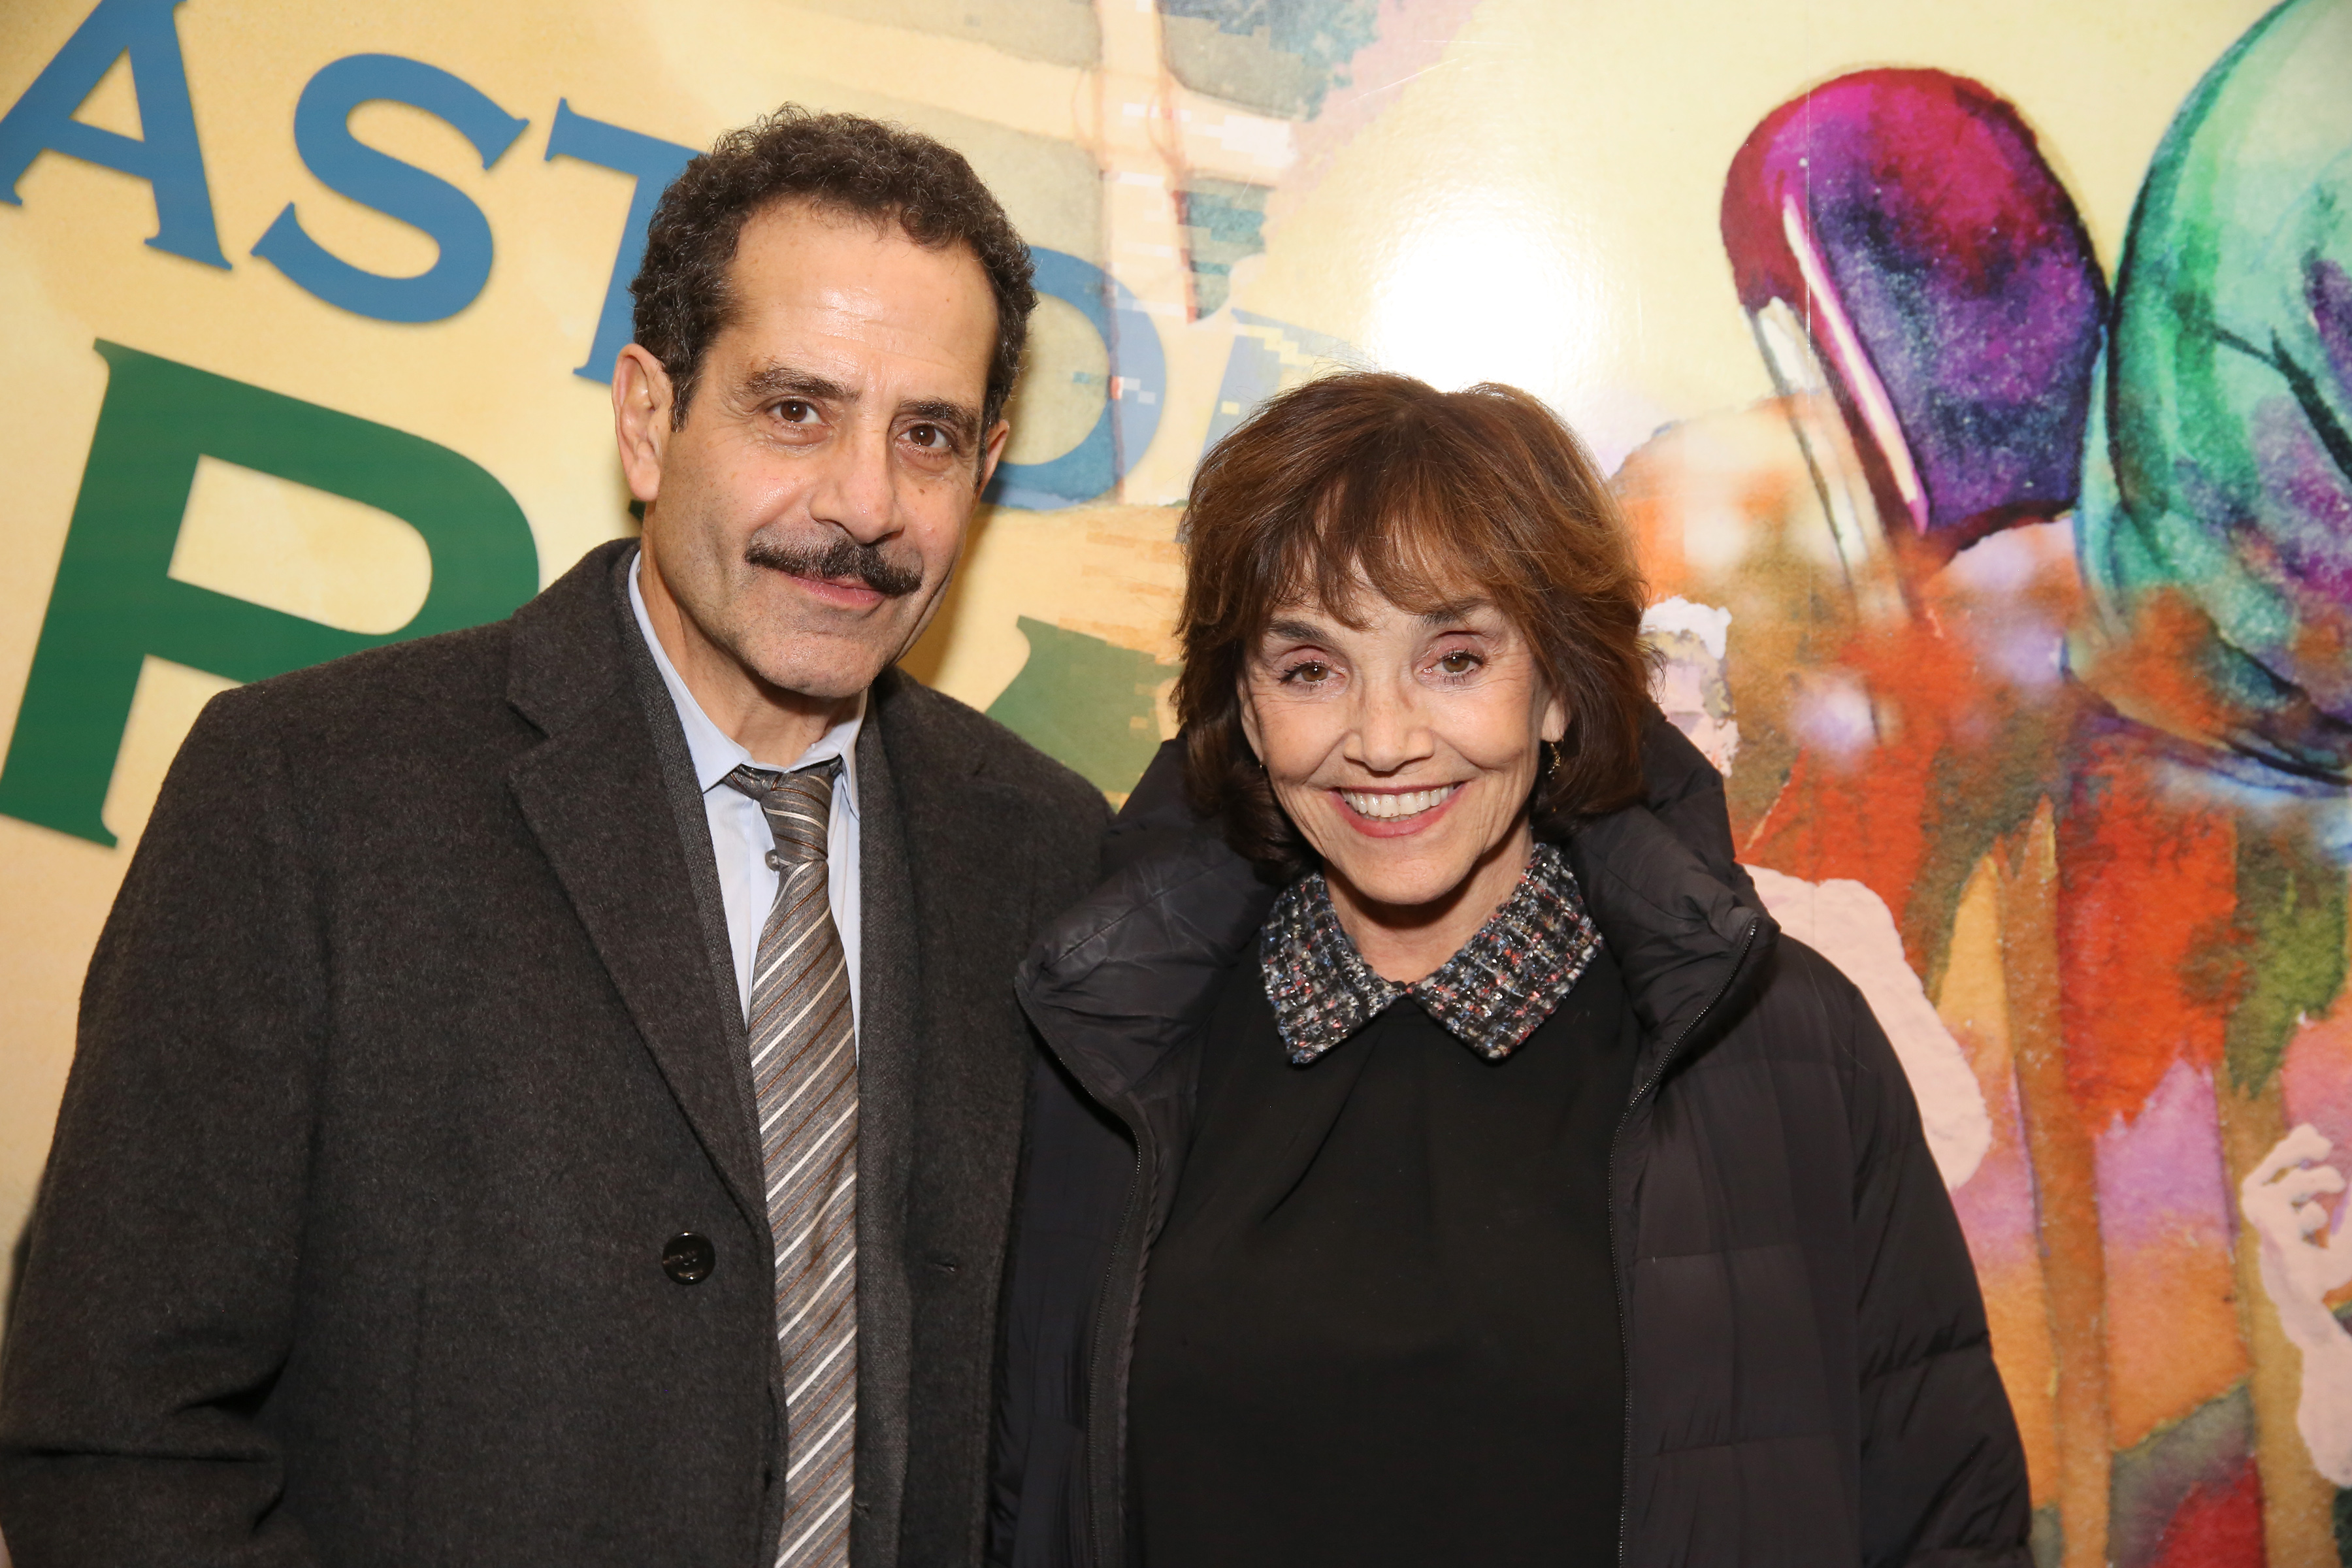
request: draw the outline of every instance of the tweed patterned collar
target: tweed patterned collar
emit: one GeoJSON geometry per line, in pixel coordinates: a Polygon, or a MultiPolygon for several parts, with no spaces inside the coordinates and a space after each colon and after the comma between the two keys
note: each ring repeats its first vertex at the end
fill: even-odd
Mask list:
{"type": "Polygon", "coordinates": [[[1575,878],[1556,846],[1538,844],[1509,898],[1455,955],[1435,972],[1408,986],[1387,980],[1368,967],[1339,923],[1323,874],[1313,871],[1284,890],[1261,931],[1260,947],[1264,981],[1290,1062],[1303,1067],[1344,1040],[1402,996],[1411,995],[1444,1027],[1489,1061],[1507,1057],[1555,1010],[1587,968],[1602,941],[1583,905],[1575,878]]]}

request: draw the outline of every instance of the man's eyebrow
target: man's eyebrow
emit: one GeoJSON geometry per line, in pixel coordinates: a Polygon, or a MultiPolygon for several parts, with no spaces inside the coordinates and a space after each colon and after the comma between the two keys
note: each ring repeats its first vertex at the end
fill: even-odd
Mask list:
{"type": "Polygon", "coordinates": [[[968,444],[976,437],[979,426],[979,411],[961,404],[942,398],[908,401],[900,405],[898,410],[900,418],[930,423],[944,426],[954,436],[960,444],[968,444]]]}
{"type": "Polygon", "coordinates": [[[741,384],[740,394],[748,403],[761,404],[782,397],[838,404],[855,402],[855,394],[845,387],[821,375],[772,363],[750,374],[741,384]]]}

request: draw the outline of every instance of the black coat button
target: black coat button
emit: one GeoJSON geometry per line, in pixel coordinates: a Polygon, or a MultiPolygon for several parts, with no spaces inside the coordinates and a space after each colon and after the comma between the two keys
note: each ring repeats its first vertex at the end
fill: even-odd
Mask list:
{"type": "Polygon", "coordinates": [[[665,1246],[661,1259],[664,1271],[677,1283],[689,1285],[699,1281],[710,1273],[715,1264],[715,1248],[708,1237],[688,1232],[671,1238],[665,1246]]]}

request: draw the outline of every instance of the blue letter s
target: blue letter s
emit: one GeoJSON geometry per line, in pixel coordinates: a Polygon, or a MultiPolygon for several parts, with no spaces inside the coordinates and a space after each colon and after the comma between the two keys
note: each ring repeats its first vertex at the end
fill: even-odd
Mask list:
{"type": "Polygon", "coordinates": [[[360,55],[332,62],[313,76],[298,102],[295,118],[296,144],[308,168],[328,187],[422,230],[436,242],[440,254],[433,266],[415,277],[386,276],[353,266],[325,251],[302,228],[289,202],[257,242],[252,252],[275,265],[296,283],[330,304],[378,320],[422,323],[449,318],[473,301],[488,280],[494,251],[488,220],[469,197],[439,178],[358,142],[349,130],[347,117],[360,105],[377,99],[404,103],[441,118],[467,137],[489,169],[527,127],[528,121],[509,116],[483,93],[450,73],[400,56],[360,55]]]}

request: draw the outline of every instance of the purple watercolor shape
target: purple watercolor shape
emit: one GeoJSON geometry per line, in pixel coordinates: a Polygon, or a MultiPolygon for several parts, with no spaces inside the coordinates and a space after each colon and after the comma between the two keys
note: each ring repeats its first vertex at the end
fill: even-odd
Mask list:
{"type": "Polygon", "coordinates": [[[2106,300],[2105,282],[2075,206],[2013,107],[1979,83],[1938,70],[1884,68],[1843,75],[1775,109],[1745,141],[1727,174],[1720,223],[1740,299],[1784,394],[1830,393],[1867,482],[1867,504],[1837,494],[1835,443],[1797,419],[1850,572],[1886,547],[1933,567],[1992,531],[2064,513],[2077,498],[2084,433],[2106,300]]]}

